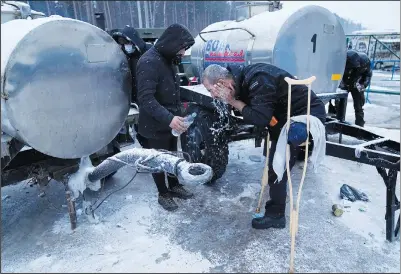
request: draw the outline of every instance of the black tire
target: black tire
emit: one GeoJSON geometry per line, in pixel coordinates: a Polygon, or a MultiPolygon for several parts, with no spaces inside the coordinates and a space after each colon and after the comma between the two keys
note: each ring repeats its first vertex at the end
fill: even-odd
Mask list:
{"type": "Polygon", "coordinates": [[[210,166],[213,170],[213,176],[210,182],[213,182],[221,178],[225,172],[228,161],[228,156],[229,154],[227,134],[225,130],[217,131],[212,131],[211,128],[216,128],[220,126],[218,115],[210,111],[204,109],[196,108],[196,109],[188,110],[188,113],[197,112],[197,116],[194,122],[185,133],[181,135],[181,144],[182,150],[190,155],[192,162],[204,163],[210,166]]]}
{"type": "Polygon", "coordinates": [[[383,63],[379,62],[378,61],[375,65],[375,69],[379,70],[383,68],[382,67],[383,63]]]}

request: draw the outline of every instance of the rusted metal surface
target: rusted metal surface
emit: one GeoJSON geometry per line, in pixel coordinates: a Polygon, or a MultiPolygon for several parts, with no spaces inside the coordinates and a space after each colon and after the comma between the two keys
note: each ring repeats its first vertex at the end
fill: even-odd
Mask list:
{"type": "Polygon", "coordinates": [[[68,211],[70,219],[71,227],[72,230],[75,230],[77,223],[76,211],[75,206],[75,199],[72,197],[71,192],[72,191],[67,190],[66,193],[67,203],[68,207],[68,211]]]}

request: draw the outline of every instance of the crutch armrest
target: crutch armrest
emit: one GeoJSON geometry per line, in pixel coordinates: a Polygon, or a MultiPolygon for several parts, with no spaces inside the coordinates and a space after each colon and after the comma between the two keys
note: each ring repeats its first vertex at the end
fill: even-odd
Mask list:
{"type": "Polygon", "coordinates": [[[288,84],[293,85],[306,85],[311,84],[314,80],[315,82],[316,78],[315,76],[311,76],[311,77],[306,79],[300,80],[292,79],[288,77],[285,77],[284,79],[288,84]]]}

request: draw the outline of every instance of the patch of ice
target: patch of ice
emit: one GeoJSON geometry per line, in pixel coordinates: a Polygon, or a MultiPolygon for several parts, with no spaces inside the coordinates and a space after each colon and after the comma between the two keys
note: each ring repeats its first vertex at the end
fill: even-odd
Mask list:
{"type": "Polygon", "coordinates": [[[50,256],[50,257],[45,254],[43,255],[42,255],[36,259],[30,262],[29,261],[28,268],[31,269],[33,273],[34,272],[38,273],[39,272],[43,272],[44,269],[51,266],[54,260],[54,258],[50,256]]]}
{"type": "MultiPolygon", "coordinates": [[[[391,79],[391,73],[386,73],[374,71],[373,73],[373,77],[376,77],[387,78],[391,79]]],[[[393,78],[394,79],[398,79],[399,81],[400,77],[399,72],[395,72],[393,78]]]]}
{"type": "Polygon", "coordinates": [[[381,128],[375,127],[365,126],[365,130],[366,129],[374,133],[387,138],[394,141],[399,142],[400,142],[400,130],[398,129],[391,129],[381,128]]]}
{"type": "Polygon", "coordinates": [[[55,234],[59,234],[63,232],[71,232],[71,228],[68,217],[64,217],[66,218],[62,218],[54,222],[52,229],[52,233],[55,234]]]}
{"type": "Polygon", "coordinates": [[[257,194],[261,187],[260,184],[252,183],[250,183],[245,186],[242,192],[238,195],[232,198],[228,198],[220,197],[218,199],[219,202],[223,202],[228,201],[242,206],[241,201],[240,203],[241,198],[245,198],[243,197],[254,199],[257,195],[257,194]]]}
{"type": "Polygon", "coordinates": [[[372,85],[370,87],[370,91],[376,90],[379,91],[383,91],[398,92],[399,94],[400,90],[398,89],[399,90],[395,89],[391,89],[387,87],[372,85]]]}
{"type": "Polygon", "coordinates": [[[92,182],[94,183],[91,182],[87,179],[88,175],[94,168],[89,157],[83,157],[80,162],[79,169],[78,171],[70,176],[68,183],[68,185],[70,189],[73,193],[74,198],[78,198],[80,193],[84,193],[83,192],[86,188],[90,188],[91,190],[96,191],[100,189],[101,185],[100,181],[92,182]]]}
{"type": "Polygon", "coordinates": [[[383,106],[376,105],[378,104],[370,103],[369,104],[365,104],[364,107],[365,111],[367,109],[374,108],[378,108],[383,106]]]}

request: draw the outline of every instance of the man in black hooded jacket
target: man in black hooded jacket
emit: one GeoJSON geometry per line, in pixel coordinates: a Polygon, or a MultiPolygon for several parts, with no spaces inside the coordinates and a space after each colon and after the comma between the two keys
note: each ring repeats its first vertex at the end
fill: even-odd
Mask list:
{"type": "MultiPolygon", "coordinates": [[[[177,138],[172,135],[171,130],[173,129],[182,133],[187,129],[180,111],[180,91],[178,75],[176,73],[175,66],[179,64],[186,50],[194,44],[194,39],[187,28],[179,24],[173,24],[166,29],[153,47],[148,50],[139,60],[137,66],[137,74],[138,104],[140,108],[137,139],[144,148],[162,149],[173,151],[177,151],[177,138]]],[[[172,197],[187,199],[193,196],[193,194],[184,189],[175,177],[168,176],[168,189],[165,183],[165,177],[163,173],[152,174],[159,193],[158,203],[165,209],[171,211],[179,208],[172,197]]]]}
{"type": "MultiPolygon", "coordinates": [[[[343,77],[341,82],[339,88],[343,90],[347,90],[352,95],[355,113],[355,124],[359,126],[363,127],[365,123],[364,118],[364,112],[363,107],[365,103],[365,98],[364,93],[366,89],[370,84],[372,73],[370,64],[370,60],[366,54],[362,52],[358,52],[352,49],[347,51],[346,65],[343,77]]],[[[335,107],[330,101],[328,112],[334,114],[336,113],[338,105],[338,99],[335,103],[335,107]]]]}
{"type": "Polygon", "coordinates": [[[347,58],[346,65],[340,88],[349,92],[352,96],[354,105],[355,115],[355,124],[363,127],[365,123],[364,118],[364,112],[363,107],[365,103],[365,98],[364,93],[367,87],[369,86],[372,75],[372,72],[370,64],[370,60],[366,54],[362,52],[358,52],[354,50],[348,50],[347,54],[347,58]]]}
{"type": "Polygon", "coordinates": [[[122,31],[116,30],[111,34],[115,41],[121,46],[123,51],[127,57],[132,77],[132,83],[131,102],[137,102],[137,92],[136,69],[137,63],[139,59],[151,46],[151,44],[147,44],[140,36],[138,32],[133,28],[127,25],[122,31]]]}
{"type": "MultiPolygon", "coordinates": [[[[287,176],[285,172],[281,181],[277,183],[277,176],[273,170],[272,165],[277,143],[281,130],[287,121],[288,89],[288,83],[284,80],[285,76],[294,79],[291,74],[273,65],[260,63],[246,66],[229,65],[225,68],[218,65],[209,65],[204,72],[202,81],[213,97],[226,102],[241,113],[244,121],[254,125],[268,128],[271,139],[269,158],[269,172],[268,183],[270,187],[270,200],[266,202],[264,217],[252,219],[252,227],[258,229],[266,229],[271,227],[280,228],[285,228],[285,212],[287,192],[287,176]]],[[[303,115],[307,114],[307,96],[308,88],[304,85],[293,85],[291,96],[291,116],[303,115]]],[[[294,166],[297,156],[301,151],[299,145],[307,140],[306,124],[293,123],[294,127],[290,126],[290,130],[294,128],[295,138],[291,138],[291,132],[288,139],[290,146],[290,170],[294,166]],[[305,137],[300,141],[290,143],[290,139],[297,139],[296,135],[305,137]]],[[[326,119],[326,113],[324,104],[312,90],[311,95],[310,114],[316,117],[324,124],[326,119]]],[[[266,141],[263,153],[266,157],[266,141]]]]}

